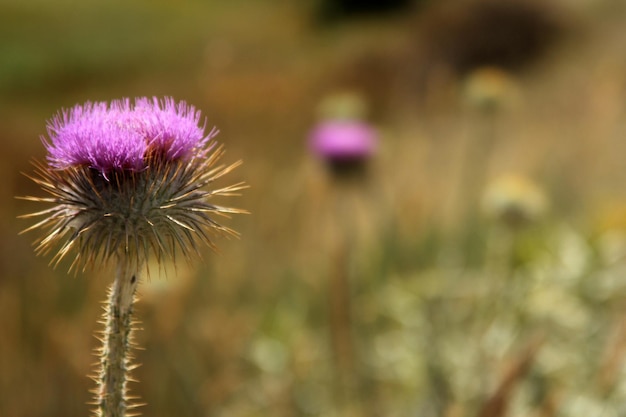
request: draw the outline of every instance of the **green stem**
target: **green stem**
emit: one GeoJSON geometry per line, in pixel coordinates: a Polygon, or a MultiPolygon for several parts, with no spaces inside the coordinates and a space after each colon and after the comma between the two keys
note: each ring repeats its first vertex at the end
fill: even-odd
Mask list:
{"type": "Polygon", "coordinates": [[[101,352],[100,373],[97,381],[98,385],[96,392],[97,415],[105,417],[125,417],[127,408],[133,407],[128,405],[127,384],[129,373],[133,368],[131,355],[133,326],[132,313],[136,289],[139,281],[137,264],[122,257],[114,283],[110,289],[104,316],[104,321],[106,325],[101,352]]]}
{"type": "Polygon", "coordinates": [[[356,209],[356,197],[359,190],[347,189],[336,190],[336,227],[340,232],[335,250],[329,285],[330,326],[332,347],[336,362],[337,380],[336,396],[340,407],[344,408],[351,405],[355,398],[357,381],[355,377],[355,354],[353,338],[352,305],[351,267],[354,259],[355,230],[356,226],[354,218],[356,209]]]}

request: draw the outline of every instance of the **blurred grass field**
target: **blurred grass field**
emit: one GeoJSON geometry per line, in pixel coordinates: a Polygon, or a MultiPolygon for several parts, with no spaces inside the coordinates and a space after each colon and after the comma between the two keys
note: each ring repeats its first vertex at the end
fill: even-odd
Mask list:
{"type": "Polygon", "coordinates": [[[39,209],[13,196],[41,194],[21,172],[31,173],[30,160],[46,158],[39,137],[45,133],[45,121],[60,109],[89,100],[170,95],[194,104],[221,132],[217,139],[227,146],[227,161],[245,161],[221,186],[244,180],[252,187],[240,197],[218,202],[252,212],[226,221],[242,238],[217,241],[221,253],[204,252],[202,260],[150,268],[153,274],[141,284],[137,314],[140,321],[137,382],[130,389],[148,404],[140,411],[147,416],[582,416],[618,416],[626,414],[625,321],[626,271],[626,141],[626,5],[608,0],[553,1],[545,12],[558,23],[559,34],[536,59],[495,70],[472,91],[472,70],[496,63],[472,61],[468,52],[478,41],[458,29],[460,3],[431,0],[402,13],[322,23],[315,21],[313,0],[100,2],[0,0],[0,139],[5,147],[0,159],[0,325],[0,417],[88,415],[97,323],[112,271],[101,268],[71,276],[65,263],[53,271],[46,258],[33,255],[34,234],[18,235],[30,223],[15,216],[39,209]],[[307,134],[319,118],[319,105],[327,96],[348,91],[361,95],[369,110],[367,118],[380,132],[380,148],[370,167],[369,178],[361,184],[337,184],[307,149],[307,134]],[[486,106],[482,94],[496,94],[496,107],[486,106]]]}

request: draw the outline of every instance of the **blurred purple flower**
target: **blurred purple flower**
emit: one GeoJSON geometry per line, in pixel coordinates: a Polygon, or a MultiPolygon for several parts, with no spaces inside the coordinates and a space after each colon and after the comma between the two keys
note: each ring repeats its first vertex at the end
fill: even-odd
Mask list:
{"type": "Polygon", "coordinates": [[[205,136],[204,126],[200,126],[200,112],[183,101],[177,103],[172,98],[158,99],[137,98],[133,104],[127,99],[113,101],[109,104],[105,102],[88,103],[76,106],[70,110],[61,112],[48,122],[47,128],[49,139],[42,138],[48,151],[48,161],[51,167],[58,169],[85,165],[105,173],[114,170],[140,170],[146,167],[146,158],[151,151],[162,155],[169,160],[190,158],[196,151],[204,147],[218,131],[212,130],[205,136]]]}
{"type": "Polygon", "coordinates": [[[355,120],[331,120],[322,122],[315,127],[311,133],[310,138],[310,147],[314,153],[326,160],[334,161],[339,160],[361,160],[368,159],[375,152],[377,144],[377,135],[374,129],[364,122],[355,120]]]}

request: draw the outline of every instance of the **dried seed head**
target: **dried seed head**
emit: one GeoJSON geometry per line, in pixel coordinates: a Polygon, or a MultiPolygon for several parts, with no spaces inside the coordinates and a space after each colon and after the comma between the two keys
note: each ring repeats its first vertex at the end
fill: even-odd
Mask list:
{"type": "Polygon", "coordinates": [[[37,252],[44,254],[58,249],[52,260],[55,264],[72,252],[76,254],[71,268],[83,268],[95,262],[104,261],[114,255],[121,255],[139,262],[152,253],[160,260],[164,257],[174,257],[178,249],[185,256],[198,251],[197,242],[203,241],[213,248],[212,234],[235,235],[234,231],[217,223],[213,216],[243,211],[209,204],[210,197],[234,195],[246,185],[240,183],[217,189],[205,188],[240,164],[218,165],[225,150],[213,141],[215,129],[206,136],[200,123],[200,113],[186,103],[167,98],[163,100],[140,98],[131,103],[128,99],[110,103],[88,103],[60,113],[48,123],[48,138],[42,138],[48,151],[47,164],[36,162],[34,180],[47,193],[48,197],[22,197],[28,200],[55,204],[51,208],[21,217],[44,216],[42,220],[24,231],[42,229],[47,233],[36,241],[37,252]]]}

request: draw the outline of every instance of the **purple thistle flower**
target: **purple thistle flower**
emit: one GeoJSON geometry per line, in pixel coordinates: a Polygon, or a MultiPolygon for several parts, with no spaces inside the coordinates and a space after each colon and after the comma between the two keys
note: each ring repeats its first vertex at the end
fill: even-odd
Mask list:
{"type": "Polygon", "coordinates": [[[39,253],[47,253],[59,247],[51,262],[57,263],[72,251],[77,253],[69,269],[92,265],[114,258],[118,264],[118,271],[110,292],[104,316],[105,329],[103,333],[99,367],[95,378],[95,416],[116,417],[127,415],[126,410],[140,404],[129,404],[127,390],[128,374],[133,367],[130,352],[135,327],[132,312],[139,272],[150,253],[155,253],[158,260],[165,256],[173,257],[179,249],[187,257],[191,251],[198,252],[197,241],[203,241],[213,248],[211,233],[233,235],[234,231],[217,223],[212,216],[243,211],[211,204],[208,200],[215,196],[232,196],[246,186],[242,183],[210,190],[204,188],[238,166],[239,162],[229,165],[217,165],[224,152],[223,148],[214,146],[213,138],[218,132],[214,129],[206,135],[199,111],[184,102],[175,102],[172,98],[158,99],[139,98],[132,102],[128,99],[84,104],[59,113],[49,121],[47,126],[48,138],[42,138],[48,152],[47,164],[35,162],[36,172],[32,178],[47,193],[48,197],[22,197],[27,200],[54,204],[50,208],[21,217],[44,217],[40,221],[26,230],[43,229],[46,233],[35,242],[39,253]]]}
{"type": "Polygon", "coordinates": [[[323,122],[316,126],[310,135],[309,146],[315,154],[326,162],[335,178],[339,179],[358,178],[363,178],[366,171],[368,161],[377,149],[377,135],[374,129],[363,121],[338,119],[323,122]]]}
{"type": "Polygon", "coordinates": [[[196,239],[214,246],[207,232],[234,234],[232,230],[215,222],[211,214],[237,213],[242,211],[209,204],[206,200],[217,195],[233,195],[245,186],[238,184],[215,190],[202,189],[240,164],[214,166],[224,153],[223,147],[216,147],[213,139],[217,132],[214,128],[206,135],[200,112],[183,101],[177,102],[172,98],[158,99],[138,98],[132,102],[128,99],[83,104],[57,114],[47,124],[48,137],[42,139],[48,152],[47,164],[36,163],[37,175],[34,179],[49,194],[48,198],[26,197],[30,200],[54,203],[55,207],[28,216],[46,215],[45,219],[28,229],[47,228],[49,233],[38,241],[37,252],[46,253],[55,245],[62,244],[52,262],[57,262],[75,248],[78,252],[74,264],[86,265],[100,258],[107,259],[120,251],[141,261],[153,251],[159,259],[163,255],[174,255],[178,247],[187,256],[191,250],[197,251],[196,239]]]}
{"type": "Polygon", "coordinates": [[[313,151],[319,156],[325,159],[331,160],[344,159],[367,159],[375,152],[376,146],[376,132],[370,126],[363,122],[351,120],[330,120],[319,124],[312,132],[310,138],[310,145],[313,151]]]}

